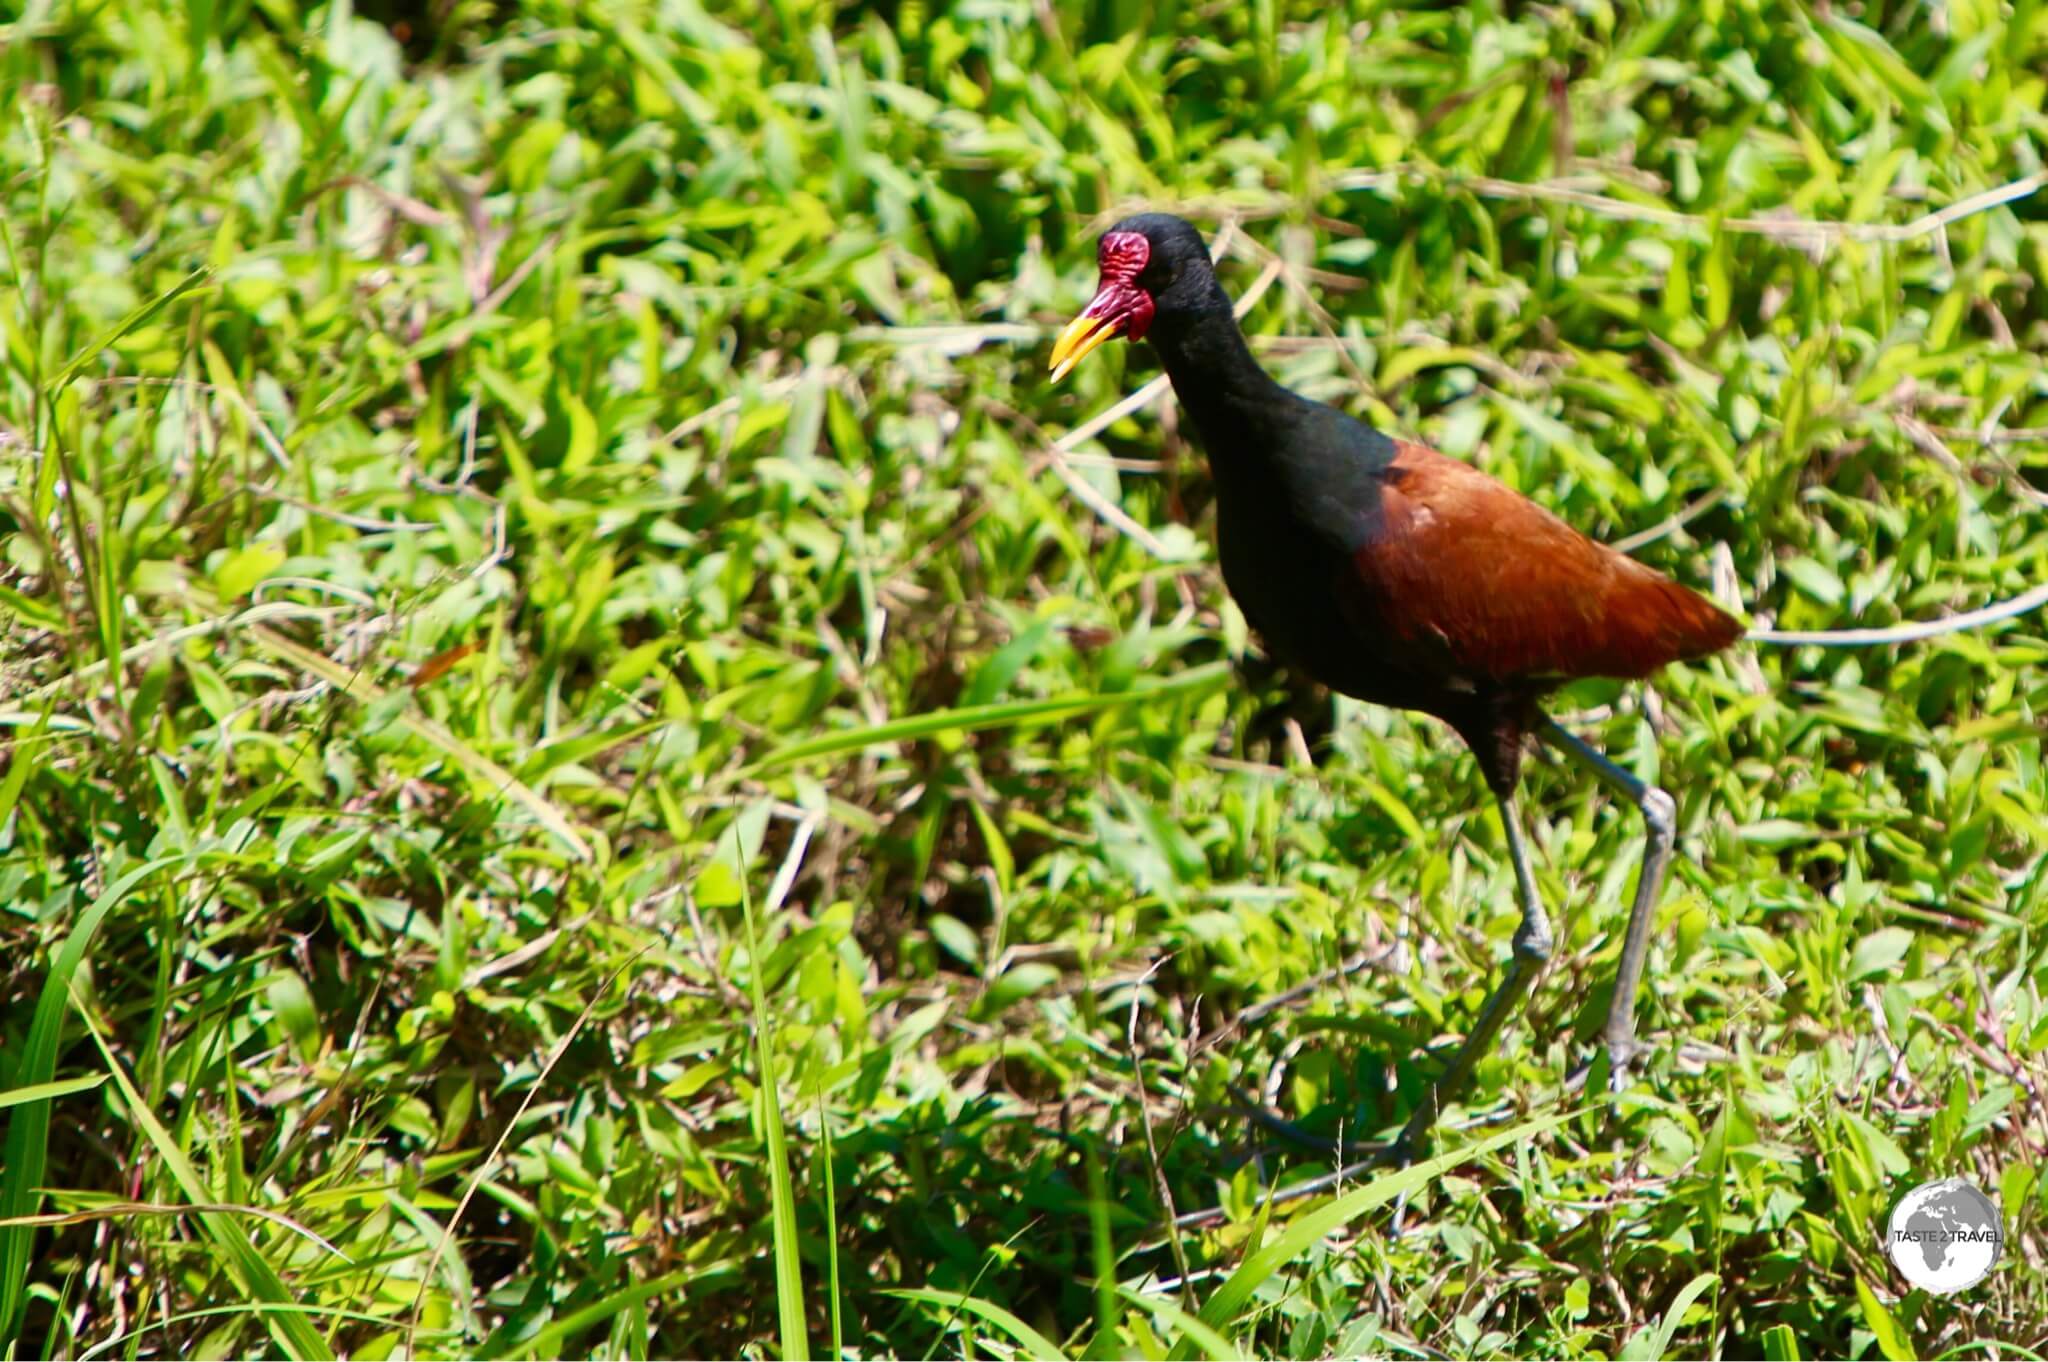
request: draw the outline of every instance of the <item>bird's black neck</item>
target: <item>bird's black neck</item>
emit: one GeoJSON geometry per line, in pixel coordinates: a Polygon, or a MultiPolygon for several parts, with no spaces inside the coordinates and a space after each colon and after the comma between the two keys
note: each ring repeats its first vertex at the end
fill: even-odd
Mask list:
{"type": "Polygon", "coordinates": [[[1278,452],[1280,446],[1273,438],[1297,416],[1305,401],[1273,380],[1252,355],[1226,296],[1218,285],[1213,292],[1212,306],[1160,314],[1146,335],[1159,352],[1178,399],[1198,425],[1212,461],[1251,459],[1278,452]]]}

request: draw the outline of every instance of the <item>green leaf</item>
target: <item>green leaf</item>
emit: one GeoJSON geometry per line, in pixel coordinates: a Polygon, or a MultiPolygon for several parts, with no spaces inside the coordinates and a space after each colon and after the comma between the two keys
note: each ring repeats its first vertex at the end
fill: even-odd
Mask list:
{"type": "Polygon", "coordinates": [[[1854,949],[1850,964],[1850,979],[1859,980],[1881,974],[1889,974],[1905,957],[1914,942],[1914,932],[1902,926],[1882,929],[1863,938],[1854,949]]]}
{"type": "MultiPolygon", "coordinates": [[[[797,1362],[810,1356],[806,1325],[794,1187],[780,1098],[773,1013],[768,1006],[754,906],[744,873],[739,880],[748,948],[750,986],[756,1054],[759,1110],[765,1138],[764,1157],[770,1177],[772,1236],[776,1283],[776,1302],[783,1362],[797,1362]]],[[[741,855],[737,823],[731,825],[734,856],[741,855]]]]}
{"type": "Polygon", "coordinates": [[[214,588],[223,601],[239,600],[283,563],[287,555],[283,546],[267,541],[259,541],[229,555],[213,573],[214,588]]]}
{"type": "MultiPolygon", "coordinates": [[[[251,1241],[249,1234],[229,1213],[195,1209],[194,1214],[218,1254],[251,1302],[264,1307],[259,1314],[283,1354],[293,1358],[330,1359],[334,1356],[297,1299],[251,1241]]],[[[210,1203],[209,1187],[185,1152],[151,1110],[89,1017],[81,1016],[104,1057],[131,1115],[188,1200],[199,1205],[210,1203]]]]}
{"type": "Polygon", "coordinates": [[[1024,1348],[1026,1356],[1037,1362],[1065,1362],[1066,1356],[1060,1348],[1003,1307],[970,1295],[923,1288],[898,1288],[886,1290],[881,1294],[942,1307],[954,1314],[964,1311],[994,1325],[1024,1348]]]}
{"type": "Polygon", "coordinates": [[[96,1089],[106,1081],[107,1074],[95,1074],[72,1079],[60,1080],[0,1092],[0,1108],[15,1106],[30,1102],[54,1101],[73,1094],[96,1089]]]}
{"type": "Polygon", "coordinates": [[[4,828],[13,817],[29,778],[39,765],[42,752],[48,744],[55,699],[54,695],[46,700],[32,727],[14,739],[11,745],[6,773],[0,780],[0,828],[4,828]]]}
{"type": "Polygon", "coordinates": [[[980,938],[963,923],[949,914],[935,913],[926,922],[938,943],[957,959],[971,968],[979,969],[981,961],[980,938]]]}
{"type": "MultiPolygon", "coordinates": [[[[24,1310],[34,1228],[20,1222],[39,1213],[44,1194],[43,1181],[51,1112],[51,1097],[29,1098],[13,1109],[0,1150],[0,1221],[16,1223],[0,1224],[0,1352],[16,1342],[24,1310]]],[[[6,1079],[18,1089],[36,1090],[52,1083],[59,1039],[71,984],[108,913],[138,886],[157,872],[184,861],[184,856],[169,856],[145,863],[123,874],[87,907],[53,958],[15,1066],[6,1079]]]]}
{"type": "Polygon", "coordinates": [[[1779,571],[1800,591],[1829,607],[1840,605],[1846,594],[1846,589],[1838,574],[1811,557],[1801,556],[1783,560],[1778,564],[1779,571]]]}
{"type": "Polygon", "coordinates": [[[632,1284],[562,1316],[527,1338],[513,1342],[501,1350],[484,1355],[494,1359],[561,1357],[569,1341],[631,1309],[652,1300],[687,1298],[690,1288],[706,1278],[736,1274],[744,1265],[738,1260],[717,1259],[632,1284]]]}
{"type": "MultiPolygon", "coordinates": [[[[590,846],[567,816],[534,790],[437,722],[408,707],[398,714],[397,721],[420,740],[451,757],[494,795],[503,795],[524,807],[581,862],[595,859],[590,846]]],[[[390,694],[361,673],[345,668],[324,655],[262,627],[250,629],[250,636],[268,651],[329,682],[343,694],[368,705],[390,694]]]]}
{"type": "Polygon", "coordinates": [[[950,732],[964,733],[1070,718],[1087,713],[1157,700],[1166,696],[1213,689],[1229,680],[1229,664],[1218,662],[1191,668],[1163,682],[1133,687],[1130,691],[1105,694],[1085,694],[1047,700],[1003,703],[943,710],[852,730],[805,739],[776,748],[748,770],[759,773],[806,759],[838,755],[884,744],[916,740],[950,732]]]}
{"type": "MultiPolygon", "coordinates": [[[[1278,1237],[1248,1257],[1212,1296],[1199,1313],[1202,1321],[1218,1333],[1230,1328],[1254,1294],[1266,1281],[1327,1235],[1400,1196],[1420,1190],[1447,1171],[1513,1143],[1552,1130],[1581,1114],[1569,1111],[1528,1121],[1491,1134],[1468,1146],[1377,1177],[1328,1204],[1296,1217],[1278,1237]]],[[[1191,1341],[1184,1341],[1172,1354],[1177,1360],[1192,1357],[1191,1341]]]]}
{"type": "Polygon", "coordinates": [[[109,331],[80,351],[44,383],[44,390],[50,394],[62,390],[85,368],[95,362],[103,352],[151,321],[174,301],[208,281],[212,273],[207,267],[192,272],[170,289],[135,308],[109,331]]]}
{"type": "Polygon", "coordinates": [[[1709,1272],[1696,1275],[1679,1292],[1656,1327],[1638,1332],[1624,1347],[1620,1357],[1630,1362],[1653,1362],[1670,1356],[1670,1344],[1686,1313],[1699,1296],[1719,1282],[1718,1274],[1709,1272]]]}
{"type": "Polygon", "coordinates": [[[976,1015],[984,1020],[996,1017],[1017,1003],[1057,982],[1060,976],[1059,969],[1041,962],[1027,961],[1013,965],[990,985],[976,1010],[976,1015]]]}
{"type": "Polygon", "coordinates": [[[1164,1328],[1178,1334],[1185,1340],[1191,1342],[1215,1362],[1228,1362],[1248,1355],[1245,1350],[1233,1344],[1201,1319],[1186,1312],[1177,1303],[1162,1297],[1143,1294],[1129,1287],[1119,1285],[1118,1292],[1122,1298],[1152,1314],[1164,1328]]]}
{"type": "Polygon", "coordinates": [[[320,1026],[318,1012],[311,991],[304,980],[295,970],[280,970],[272,975],[265,988],[267,1002],[297,1049],[301,1060],[310,1063],[317,1058],[320,1047],[320,1026]]]}
{"type": "Polygon", "coordinates": [[[1864,1280],[1859,1275],[1854,1283],[1865,1321],[1871,1329],[1880,1351],[1889,1362],[1914,1362],[1918,1355],[1895,1319],[1864,1280]]]}
{"type": "Polygon", "coordinates": [[[990,706],[1008,689],[1022,669],[1035,658],[1051,636],[1054,621],[1042,617],[997,650],[983,663],[962,699],[964,708],[972,709],[990,706]]]}

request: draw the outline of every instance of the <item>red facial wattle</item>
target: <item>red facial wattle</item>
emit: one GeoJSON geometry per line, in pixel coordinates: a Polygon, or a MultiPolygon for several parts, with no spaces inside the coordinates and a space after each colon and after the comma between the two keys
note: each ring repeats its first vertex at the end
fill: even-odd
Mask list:
{"type": "Polygon", "coordinates": [[[1098,243],[1099,284],[1096,295],[1082,315],[1104,317],[1115,322],[1118,334],[1132,341],[1143,339],[1155,312],[1152,297],[1136,281],[1149,261],[1150,242],[1138,233],[1108,233],[1098,243]]]}
{"type": "Polygon", "coordinates": [[[1056,340],[1051,359],[1054,383],[1066,375],[1081,358],[1111,338],[1119,336],[1134,341],[1144,338],[1156,310],[1151,294],[1136,282],[1150,260],[1150,242],[1142,234],[1112,232],[1101,237],[1098,247],[1099,282],[1095,297],[1056,340]]]}

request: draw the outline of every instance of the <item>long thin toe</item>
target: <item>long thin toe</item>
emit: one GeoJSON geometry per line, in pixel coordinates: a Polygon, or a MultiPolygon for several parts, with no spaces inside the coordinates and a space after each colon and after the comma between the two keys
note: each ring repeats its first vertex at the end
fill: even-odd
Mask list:
{"type": "Polygon", "coordinates": [[[1627,1090],[1631,1082],[1631,1061],[1638,1047],[1633,1039],[1608,1042],[1610,1069],[1608,1088],[1610,1096],[1618,1096],[1627,1090]]]}
{"type": "Polygon", "coordinates": [[[1396,1199],[1390,1221],[1389,1234],[1390,1238],[1397,1239],[1401,1238],[1405,1230],[1406,1213],[1409,1201],[1409,1194],[1404,1192],[1396,1199]]]}
{"type": "Polygon", "coordinates": [[[1401,1169],[1412,1165],[1420,1155],[1419,1144],[1405,1131],[1381,1150],[1374,1160],[1376,1167],[1401,1169]]]}
{"type": "Polygon", "coordinates": [[[1319,1135],[1269,1109],[1261,1101],[1234,1084],[1229,1088],[1234,1102],[1251,1121],[1285,1142],[1311,1152],[1344,1156],[1359,1152],[1372,1146],[1319,1135]]]}

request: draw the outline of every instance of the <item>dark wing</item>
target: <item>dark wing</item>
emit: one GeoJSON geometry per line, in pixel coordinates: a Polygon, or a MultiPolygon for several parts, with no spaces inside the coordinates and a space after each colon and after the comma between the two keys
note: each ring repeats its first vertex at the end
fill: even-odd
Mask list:
{"type": "Polygon", "coordinates": [[[1601,676],[1638,679],[1673,661],[1696,658],[1726,647],[1742,635],[1742,624],[1698,594],[1577,532],[1554,515],[1469,465],[1405,441],[1382,472],[1378,511],[1364,541],[1352,550],[1353,579],[1339,584],[1354,625],[1378,631],[1391,647],[1434,671],[1477,682],[1601,676]]]}

